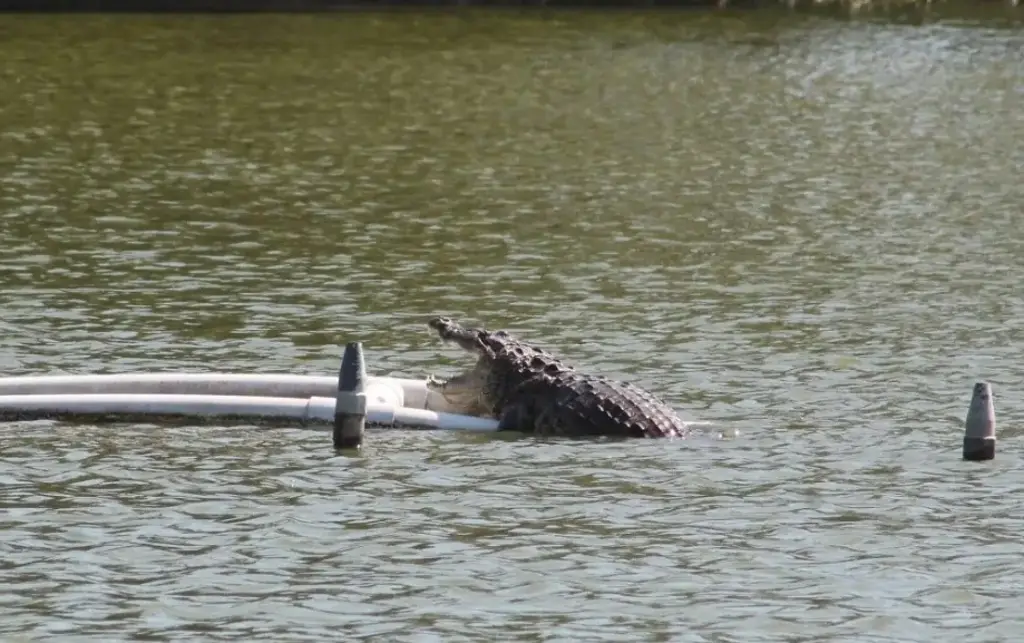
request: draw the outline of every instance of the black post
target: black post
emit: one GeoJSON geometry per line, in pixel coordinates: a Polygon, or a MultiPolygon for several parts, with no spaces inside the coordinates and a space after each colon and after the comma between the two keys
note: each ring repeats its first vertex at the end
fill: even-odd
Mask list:
{"type": "Polygon", "coordinates": [[[971,401],[966,418],[963,445],[963,459],[971,461],[985,461],[994,459],[996,448],[996,423],[993,396],[991,386],[988,382],[977,382],[973,388],[971,401]]]}
{"type": "Polygon", "coordinates": [[[361,343],[351,342],[346,345],[339,373],[338,389],[336,397],[333,433],[333,441],[335,449],[357,449],[361,447],[365,431],[366,409],[366,372],[361,343]]]}

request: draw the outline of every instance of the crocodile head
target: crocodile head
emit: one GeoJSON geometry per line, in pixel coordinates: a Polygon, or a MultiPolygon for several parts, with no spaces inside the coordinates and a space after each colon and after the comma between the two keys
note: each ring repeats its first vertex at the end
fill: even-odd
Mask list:
{"type": "Polygon", "coordinates": [[[537,376],[552,376],[574,370],[549,353],[520,341],[504,331],[488,331],[484,329],[466,327],[447,317],[434,317],[427,323],[444,342],[453,343],[479,357],[474,367],[452,378],[444,379],[428,377],[427,388],[439,392],[457,412],[478,415],[497,415],[519,386],[537,376]]]}
{"type": "Polygon", "coordinates": [[[501,346],[496,346],[493,336],[497,334],[488,332],[484,329],[468,328],[447,317],[436,317],[428,320],[428,326],[436,332],[443,341],[454,343],[465,350],[476,353],[482,358],[494,359],[496,347],[499,351],[501,346]]]}

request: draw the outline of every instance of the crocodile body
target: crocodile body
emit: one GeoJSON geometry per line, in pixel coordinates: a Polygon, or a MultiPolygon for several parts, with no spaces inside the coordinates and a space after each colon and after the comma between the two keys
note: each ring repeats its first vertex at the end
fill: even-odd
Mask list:
{"type": "Polygon", "coordinates": [[[447,317],[435,317],[427,323],[441,338],[477,355],[478,361],[472,369],[448,379],[428,378],[428,387],[440,393],[457,412],[497,418],[500,430],[512,430],[544,435],[574,437],[683,437],[688,433],[687,426],[667,403],[635,385],[581,372],[544,350],[520,341],[506,332],[465,327],[447,317]]]}

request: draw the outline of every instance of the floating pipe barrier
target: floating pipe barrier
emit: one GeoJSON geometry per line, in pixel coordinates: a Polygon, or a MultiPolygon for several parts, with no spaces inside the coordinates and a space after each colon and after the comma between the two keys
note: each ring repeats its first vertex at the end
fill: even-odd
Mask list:
{"type": "MultiPolygon", "coordinates": [[[[263,422],[299,423],[303,425],[331,425],[335,423],[336,399],[316,396],[308,398],[286,397],[120,393],[88,393],[52,394],[0,395],[0,422],[23,421],[44,419],[77,420],[153,421],[180,418],[209,418],[217,421],[232,420],[255,420],[263,422]]],[[[366,402],[365,421],[369,425],[415,427],[446,430],[496,431],[498,422],[492,419],[370,402],[366,402]]]]}
{"type": "MultiPolygon", "coordinates": [[[[339,378],[330,376],[274,374],[151,372],[138,373],[23,376],[0,378],[0,396],[54,394],[96,394],[101,393],[203,395],[311,398],[312,397],[334,397],[339,387],[339,378]]],[[[452,411],[441,395],[427,389],[425,380],[375,376],[366,376],[368,395],[382,396],[389,401],[403,406],[441,411],[452,411]]]]}
{"type": "Polygon", "coordinates": [[[299,375],[212,373],[131,373],[100,375],[70,375],[24,376],[0,379],[0,421],[53,420],[143,422],[178,420],[214,422],[242,421],[251,424],[324,424],[333,426],[333,441],[336,449],[359,449],[363,442],[366,425],[414,427],[430,429],[497,432],[497,420],[454,413],[443,397],[428,389],[425,380],[367,376],[361,342],[347,343],[337,378],[299,375]]]}

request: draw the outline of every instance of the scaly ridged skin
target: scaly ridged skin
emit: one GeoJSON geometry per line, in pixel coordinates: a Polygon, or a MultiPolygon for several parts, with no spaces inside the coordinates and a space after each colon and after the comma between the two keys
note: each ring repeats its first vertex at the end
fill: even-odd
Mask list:
{"type": "Polygon", "coordinates": [[[689,430],[669,405],[650,393],[629,383],[581,373],[544,350],[524,343],[505,332],[464,327],[449,318],[435,317],[427,323],[445,341],[455,343],[479,356],[475,368],[447,380],[430,377],[428,386],[442,394],[459,412],[498,418],[500,428],[544,435],[576,437],[595,436],[620,437],[684,437],[689,430]]]}

